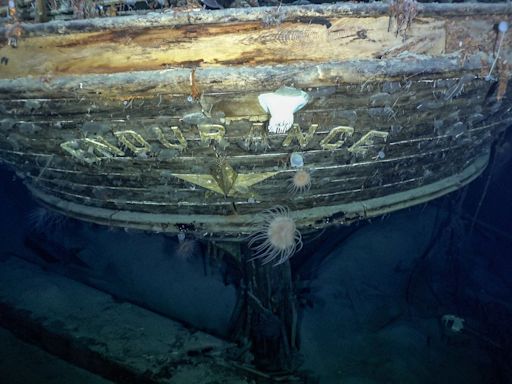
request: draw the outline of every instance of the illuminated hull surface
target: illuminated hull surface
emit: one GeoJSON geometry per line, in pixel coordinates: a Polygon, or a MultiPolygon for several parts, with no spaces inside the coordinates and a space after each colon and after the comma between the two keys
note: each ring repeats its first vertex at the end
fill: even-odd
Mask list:
{"type": "Polygon", "coordinates": [[[27,24],[2,29],[0,80],[0,159],[11,165],[41,203],[72,217],[102,224],[162,232],[185,231],[200,237],[243,238],[256,230],[266,210],[285,206],[302,233],[337,223],[348,223],[421,203],[458,189],[478,176],[487,165],[491,145],[497,134],[511,124],[510,72],[512,37],[497,30],[500,21],[511,21],[512,9],[504,5],[452,4],[417,4],[417,13],[408,26],[385,4],[345,4],[162,13],[136,16],[27,24]],[[265,103],[262,94],[278,96],[265,103]],[[503,43],[496,61],[499,40],[503,43]],[[294,178],[301,171],[303,178],[294,178]]]}

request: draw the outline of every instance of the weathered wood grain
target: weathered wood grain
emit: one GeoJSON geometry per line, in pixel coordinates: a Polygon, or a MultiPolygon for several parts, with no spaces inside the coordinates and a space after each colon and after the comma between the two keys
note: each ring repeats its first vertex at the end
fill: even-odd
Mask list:
{"type": "Polygon", "coordinates": [[[0,56],[8,57],[9,63],[3,67],[1,77],[8,78],[23,76],[54,76],[70,74],[110,73],[164,69],[170,67],[185,67],[260,64],[287,64],[304,61],[321,62],[332,60],[365,59],[380,57],[388,50],[403,51],[407,50],[415,53],[436,55],[444,52],[445,34],[442,21],[427,19],[419,21],[410,31],[407,41],[403,41],[402,37],[388,31],[388,16],[376,18],[346,18],[327,20],[328,25],[300,22],[283,22],[278,25],[266,26],[260,22],[174,26],[170,28],[129,29],[121,31],[106,30],[59,35],[19,37],[16,50],[6,45],[0,48],[0,56]]]}

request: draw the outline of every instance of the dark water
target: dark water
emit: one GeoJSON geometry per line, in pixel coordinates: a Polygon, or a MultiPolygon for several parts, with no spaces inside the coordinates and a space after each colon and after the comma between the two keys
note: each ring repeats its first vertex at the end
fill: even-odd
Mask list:
{"type": "MultiPolygon", "coordinates": [[[[511,383],[512,379],[512,236],[510,221],[512,214],[512,148],[509,129],[508,136],[496,151],[495,160],[483,175],[466,188],[427,204],[349,227],[335,228],[305,239],[305,248],[292,259],[291,267],[298,314],[296,352],[288,355],[291,366],[304,382],[337,383],[511,383]]],[[[51,280],[55,276],[64,276],[113,296],[113,304],[130,302],[186,325],[187,329],[204,331],[222,339],[236,341],[241,354],[231,358],[248,367],[271,367],[277,350],[284,331],[278,316],[265,312],[253,321],[256,345],[278,345],[265,357],[251,349],[251,340],[242,340],[233,334],[232,317],[241,288],[239,268],[225,260],[208,261],[205,246],[188,237],[181,242],[175,237],[105,228],[64,218],[37,205],[21,183],[10,170],[2,167],[0,181],[1,210],[0,231],[1,288],[18,283],[9,280],[6,272],[14,260],[31,265],[42,273],[34,286],[19,287],[20,296],[14,302],[25,303],[30,293],[48,284],[53,288],[37,302],[39,311],[49,318],[76,302],[63,298],[68,291],[51,280]]],[[[0,382],[81,382],[102,382],[99,378],[54,359],[29,346],[24,349],[9,337],[0,356],[0,382]]],[[[174,372],[175,382],[223,382],[222,374],[199,377],[174,372]]],[[[0,314],[3,324],[23,338],[27,328],[4,315],[0,314]]],[[[58,324],[64,331],[79,326],[80,317],[70,316],[69,323],[58,324]]],[[[230,382],[249,383],[259,377],[247,374],[230,382]]],[[[85,301],[80,311],[94,310],[95,303],[85,301]]],[[[98,344],[109,335],[100,333],[93,337],[98,344]]],[[[93,370],[78,356],[69,359],[93,370]]],[[[140,354],[135,349],[121,355],[128,357],[140,354]]],[[[29,337],[38,344],[38,336],[29,337]]],[[[1,295],[1,305],[8,299],[1,295]]]]}

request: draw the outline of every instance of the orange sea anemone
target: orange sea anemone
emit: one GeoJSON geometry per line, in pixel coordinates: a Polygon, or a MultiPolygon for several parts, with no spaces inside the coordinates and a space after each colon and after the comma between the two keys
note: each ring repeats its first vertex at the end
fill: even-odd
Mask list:
{"type": "Polygon", "coordinates": [[[303,169],[298,169],[294,174],[291,180],[289,187],[289,191],[291,194],[302,193],[307,192],[311,186],[311,175],[307,170],[303,169]]]}

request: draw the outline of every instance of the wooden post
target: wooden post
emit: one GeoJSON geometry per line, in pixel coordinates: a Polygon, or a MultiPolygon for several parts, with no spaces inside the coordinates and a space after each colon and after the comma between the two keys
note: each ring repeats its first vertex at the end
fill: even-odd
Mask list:
{"type": "Polygon", "coordinates": [[[252,314],[250,328],[250,338],[252,342],[256,365],[267,371],[292,371],[294,367],[294,358],[298,349],[296,344],[297,340],[297,324],[296,302],[293,290],[293,284],[289,260],[276,267],[269,264],[263,265],[258,261],[248,263],[246,279],[248,283],[247,287],[248,309],[252,314]]]}
{"type": "Polygon", "coordinates": [[[35,21],[38,22],[44,22],[48,21],[48,9],[46,0],[36,0],[35,3],[35,21]]]}
{"type": "Polygon", "coordinates": [[[251,358],[241,358],[255,367],[245,366],[249,371],[255,369],[269,377],[273,376],[288,377],[295,376],[297,365],[295,359],[298,354],[298,333],[296,300],[293,287],[293,280],[289,260],[276,267],[270,264],[262,265],[260,261],[249,261],[253,254],[244,242],[213,242],[208,248],[209,257],[221,250],[225,262],[227,257],[237,262],[241,275],[239,298],[231,320],[231,339],[239,343],[242,350],[250,351],[251,358]],[[212,252],[213,248],[217,248],[217,252],[212,252]]]}

